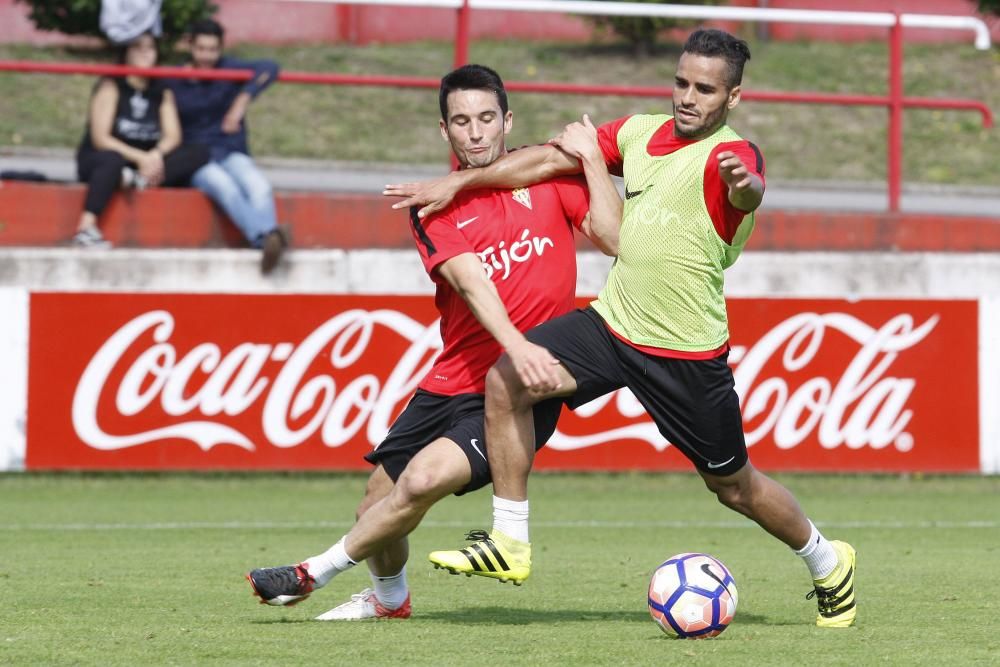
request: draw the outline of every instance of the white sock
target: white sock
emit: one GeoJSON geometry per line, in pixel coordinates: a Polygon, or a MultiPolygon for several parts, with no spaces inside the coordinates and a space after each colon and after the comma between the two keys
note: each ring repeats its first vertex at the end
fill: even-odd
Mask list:
{"type": "Polygon", "coordinates": [[[493,512],[494,518],[493,529],[501,532],[508,536],[525,543],[529,543],[529,531],[528,527],[529,511],[529,501],[513,501],[493,496],[493,512]]]}
{"type": "Polygon", "coordinates": [[[838,562],[838,556],[831,543],[824,538],[813,523],[809,521],[811,532],[810,537],[805,546],[795,551],[796,555],[802,557],[814,580],[823,579],[833,572],[838,562]]]}
{"type": "Polygon", "coordinates": [[[315,580],[315,587],[320,588],[324,586],[335,576],[357,565],[346,553],[344,546],[345,537],[340,539],[337,543],[325,552],[304,561],[310,574],[315,580]]]}
{"type": "Polygon", "coordinates": [[[405,565],[398,574],[385,577],[380,577],[371,572],[371,578],[376,597],[381,605],[387,609],[394,610],[402,606],[409,594],[408,584],[406,577],[405,565]]]}

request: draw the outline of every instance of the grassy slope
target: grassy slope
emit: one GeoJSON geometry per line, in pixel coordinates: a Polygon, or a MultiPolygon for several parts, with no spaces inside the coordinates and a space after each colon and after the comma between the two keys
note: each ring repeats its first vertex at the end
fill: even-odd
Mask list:
{"type": "Polygon", "coordinates": [[[416,614],[411,621],[373,624],[315,624],[307,620],[368,584],[359,567],[294,609],[275,609],[254,604],[241,574],[251,567],[284,563],[318,552],[342,533],[364,486],[358,476],[116,476],[94,477],[13,475],[0,478],[0,586],[6,603],[0,607],[0,662],[18,664],[404,664],[467,665],[471,660],[515,664],[748,664],[752,665],[989,664],[1000,649],[992,621],[1000,610],[995,577],[1000,551],[995,539],[1000,479],[921,479],[804,476],[783,478],[829,535],[849,540],[859,548],[860,626],[846,631],[821,631],[812,626],[815,606],[802,598],[810,584],[801,563],[761,531],[715,504],[694,475],[536,476],[533,488],[535,572],[523,589],[431,570],[424,559],[430,549],[457,545],[465,529],[484,525],[489,503],[487,493],[441,502],[413,537],[410,576],[416,614]],[[741,592],[735,624],[717,640],[706,642],[671,641],[662,636],[645,611],[645,587],[652,569],[668,555],[687,550],[707,551],[721,558],[733,571],[741,592]],[[219,527],[177,526],[190,521],[219,527]]]}
{"type": "MultiPolygon", "coordinates": [[[[285,85],[264,95],[252,109],[253,145],[259,155],[440,164],[448,152],[436,131],[436,95],[431,91],[285,85]]],[[[886,112],[880,109],[746,103],[733,115],[732,125],[764,149],[770,177],[784,179],[882,180],[885,172],[886,112]]],[[[884,44],[764,43],[753,45],[754,58],[747,67],[745,86],[754,90],[813,91],[879,94],[886,90],[887,56],[884,44]]],[[[473,45],[471,60],[493,65],[509,80],[543,80],[600,83],[670,84],[677,54],[669,50],[638,63],[615,46],[480,41],[473,45]]],[[[1000,152],[998,132],[980,129],[976,113],[909,110],[906,114],[905,179],[912,182],[996,185],[992,156],[1000,152]]],[[[0,145],[73,146],[79,138],[90,82],[87,78],[0,74],[0,145]]],[[[405,45],[268,47],[240,47],[238,56],[277,58],[287,70],[439,76],[451,67],[451,46],[439,43],[416,43],[405,45]]],[[[912,95],[965,97],[984,101],[1000,110],[1000,51],[980,53],[968,45],[909,45],[906,50],[906,92],[912,95]]],[[[511,146],[543,140],[586,111],[599,122],[630,113],[666,109],[652,100],[521,94],[511,97],[516,117],[511,146]]],[[[47,59],[91,59],[92,54],[0,45],[0,58],[47,59]]]]}

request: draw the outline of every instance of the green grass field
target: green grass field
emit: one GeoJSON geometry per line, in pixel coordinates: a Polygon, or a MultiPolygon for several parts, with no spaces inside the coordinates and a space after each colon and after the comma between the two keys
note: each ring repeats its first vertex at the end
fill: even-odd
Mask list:
{"type": "Polygon", "coordinates": [[[693,475],[538,475],[533,483],[534,574],[522,588],[436,572],[425,561],[428,550],[459,545],[465,529],[488,526],[489,492],[440,502],[411,539],[410,577],[415,615],[408,621],[337,624],[309,620],[368,584],[364,567],[354,569],[294,608],[272,608],[256,604],[242,575],[252,567],[284,564],[322,551],[347,529],[365,480],[355,475],[62,476],[15,475],[0,476],[0,664],[374,664],[445,665],[666,664],[745,665],[996,664],[1000,649],[997,572],[1000,565],[1000,478],[782,477],[828,536],[845,539],[859,548],[859,623],[846,631],[814,628],[815,604],[803,597],[811,586],[805,568],[792,554],[753,525],[717,505],[693,475]],[[667,639],[648,617],[644,593],[651,571],[665,558],[680,551],[706,551],[729,565],[740,588],[740,605],[734,624],[717,639],[699,642],[667,639]]]}
{"type": "MultiPolygon", "coordinates": [[[[257,155],[360,161],[446,164],[449,151],[438,134],[436,91],[282,84],[262,95],[250,110],[252,146],[257,155]]],[[[746,102],[730,117],[733,128],[762,147],[770,179],[794,180],[885,181],[887,111],[874,108],[746,102]]],[[[637,61],[626,48],[606,43],[556,43],[476,40],[471,48],[471,61],[494,66],[508,80],[581,82],[599,84],[671,85],[678,54],[676,47],[666,47],[653,56],[637,61]]],[[[746,68],[744,85],[748,90],[884,94],[887,89],[888,53],[885,43],[751,42],[753,58],[746,68]]],[[[1000,132],[982,129],[977,113],[910,110],[905,113],[904,180],[908,182],[996,186],[993,156],[1000,152],[1000,132]]],[[[92,77],[0,74],[0,146],[76,147],[82,132],[92,77]]],[[[440,77],[452,67],[451,43],[417,42],[408,44],[353,46],[333,44],[272,47],[241,45],[234,52],[245,58],[276,58],[287,70],[440,77]]],[[[977,52],[970,44],[906,45],[904,86],[907,95],[972,98],[1000,111],[1000,50],[977,52]]],[[[586,111],[599,123],[632,113],[669,111],[669,100],[532,94],[511,95],[515,121],[509,146],[543,142],[586,111]]],[[[53,48],[0,45],[0,59],[95,61],[95,53],[53,48]]]]}

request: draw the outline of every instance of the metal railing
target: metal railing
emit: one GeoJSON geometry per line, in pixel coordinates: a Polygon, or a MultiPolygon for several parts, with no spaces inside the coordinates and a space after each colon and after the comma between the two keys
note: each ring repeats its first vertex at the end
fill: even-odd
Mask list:
{"type": "MultiPolygon", "coordinates": [[[[280,2],[350,5],[374,5],[455,9],[456,13],[454,64],[459,66],[468,62],[471,12],[476,9],[547,12],[593,15],[669,17],[674,18],[882,27],[889,29],[889,70],[888,95],[798,92],[744,91],[741,99],[760,102],[883,107],[889,111],[887,152],[888,210],[899,212],[902,177],[903,110],[907,108],[974,111],[979,113],[984,127],[993,127],[993,114],[985,103],[975,100],[904,96],[903,88],[903,28],[908,27],[933,28],[972,31],[975,35],[975,46],[980,49],[990,48],[989,30],[984,22],[973,17],[879,12],[857,12],[684,5],[659,5],[581,0],[276,0],[280,2]]],[[[246,71],[206,71],[172,67],[138,70],[121,66],[31,62],[25,61],[0,61],[0,71],[121,76],[131,73],[157,77],[227,80],[247,80],[252,75],[246,71]]],[[[671,98],[673,88],[665,87],[511,81],[506,83],[507,89],[516,92],[671,98]]],[[[291,83],[437,89],[439,78],[282,72],[278,80],[291,83]]]]}

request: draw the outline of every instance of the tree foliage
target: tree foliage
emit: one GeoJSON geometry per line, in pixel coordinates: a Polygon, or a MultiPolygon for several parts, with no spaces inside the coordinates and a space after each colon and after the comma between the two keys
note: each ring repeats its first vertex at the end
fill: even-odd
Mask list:
{"type": "MultiPolygon", "coordinates": [[[[700,21],[694,20],[654,17],[600,16],[594,16],[589,18],[595,25],[609,29],[629,43],[637,56],[643,56],[651,52],[655,46],[657,38],[663,31],[672,28],[696,26],[700,21]]],[[[716,4],[714,0],[670,0],[670,4],[701,5],[709,5],[716,4]]],[[[622,2],[639,2],[653,4],[664,4],[659,0],[611,0],[622,2]]]]}
{"type": "MultiPolygon", "coordinates": [[[[39,30],[60,32],[69,35],[78,35],[103,37],[99,25],[101,6],[101,0],[16,0],[30,6],[29,18],[39,30]]],[[[219,8],[210,0],[163,0],[161,13],[164,42],[170,44],[177,40],[192,21],[212,16],[219,8]]]]}
{"type": "MultiPolygon", "coordinates": [[[[1000,17],[1000,0],[978,0],[977,4],[980,12],[984,14],[992,14],[1000,17]]],[[[972,0],[976,2],[977,0],[972,0]]]]}

